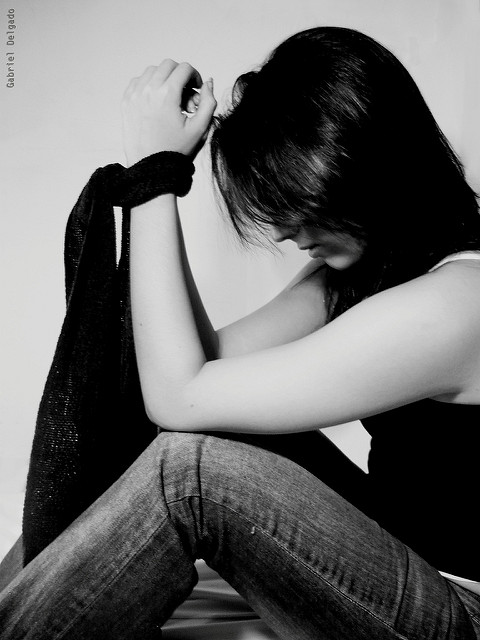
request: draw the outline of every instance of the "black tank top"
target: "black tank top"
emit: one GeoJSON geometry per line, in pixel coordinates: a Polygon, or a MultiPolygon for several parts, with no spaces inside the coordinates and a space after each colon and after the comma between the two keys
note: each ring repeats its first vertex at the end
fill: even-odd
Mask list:
{"type": "Polygon", "coordinates": [[[372,437],[368,464],[372,499],[372,515],[381,525],[408,545],[439,570],[480,582],[480,540],[478,528],[480,468],[480,405],[449,404],[430,400],[423,400],[362,420],[363,425],[372,437]]]}

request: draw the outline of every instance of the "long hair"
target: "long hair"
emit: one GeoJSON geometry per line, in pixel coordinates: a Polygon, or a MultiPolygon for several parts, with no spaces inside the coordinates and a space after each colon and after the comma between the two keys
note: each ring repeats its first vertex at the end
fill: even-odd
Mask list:
{"type": "Polygon", "coordinates": [[[239,77],[234,86],[228,111],[216,119],[211,141],[212,167],[214,178],[236,231],[244,242],[254,242],[265,233],[268,225],[295,227],[303,225],[347,233],[365,243],[365,251],[359,262],[343,272],[328,268],[329,320],[376,292],[419,276],[445,256],[459,250],[480,248],[480,220],[476,195],[466,182],[462,165],[436,122],[410,74],[391,52],[368,36],[354,30],[336,27],[317,27],[295,34],[277,47],[262,66],[239,77]]]}

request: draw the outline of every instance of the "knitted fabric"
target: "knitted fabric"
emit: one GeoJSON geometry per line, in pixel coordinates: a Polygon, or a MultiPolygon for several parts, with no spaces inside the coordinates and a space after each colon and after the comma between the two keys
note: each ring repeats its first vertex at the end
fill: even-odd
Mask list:
{"type": "Polygon", "coordinates": [[[83,190],[68,219],[65,238],[65,271],[67,306],[66,314],[39,408],[32,448],[23,517],[24,560],[25,564],[40,552],[121,475],[157,434],[157,428],[148,419],[144,410],[134,353],[129,300],[129,208],[143,203],[162,193],[187,194],[192,181],[193,164],[186,156],[172,152],[163,152],[149,157],[127,169],[116,163],[96,170],[83,190]],[[122,250],[118,268],[116,262],[115,220],[113,206],[123,206],[122,250]]]}

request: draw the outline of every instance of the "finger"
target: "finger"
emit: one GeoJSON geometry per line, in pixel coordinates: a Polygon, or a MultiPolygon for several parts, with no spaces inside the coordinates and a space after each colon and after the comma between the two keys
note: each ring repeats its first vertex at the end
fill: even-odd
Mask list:
{"type": "Polygon", "coordinates": [[[124,94],[125,99],[131,96],[135,93],[140,92],[154,79],[157,83],[162,77],[165,81],[178,63],[170,59],[165,59],[159,66],[149,65],[144,71],[141,76],[133,78],[130,82],[124,94]]]}
{"type": "Polygon", "coordinates": [[[141,76],[136,79],[136,85],[135,89],[140,92],[151,80],[156,70],[156,66],[150,65],[144,71],[141,76]]]}
{"type": "Polygon", "coordinates": [[[169,59],[164,59],[155,69],[154,67],[155,71],[151,78],[151,82],[159,86],[165,83],[172,73],[176,68],[179,64],[175,60],[169,59]]]}
{"type": "Polygon", "coordinates": [[[181,109],[189,114],[194,114],[200,102],[200,89],[193,87],[188,86],[184,88],[182,94],[181,105],[181,109]]]}
{"type": "Polygon", "coordinates": [[[182,104],[182,99],[184,96],[186,90],[191,96],[193,88],[200,88],[202,85],[202,79],[198,71],[188,63],[182,62],[173,70],[168,79],[168,82],[172,90],[171,93],[173,99],[180,107],[182,104]]]}
{"type": "Polygon", "coordinates": [[[186,109],[187,113],[193,114],[196,112],[197,106],[192,96],[187,100],[186,109]]]}
{"type": "Polygon", "coordinates": [[[193,87],[194,94],[193,92],[192,100],[196,107],[197,106],[198,107],[201,98],[200,97],[200,89],[194,88],[193,87]]]}
{"type": "Polygon", "coordinates": [[[192,126],[198,127],[200,129],[208,129],[212,119],[217,103],[214,96],[213,89],[213,79],[209,78],[202,86],[200,92],[200,101],[195,115],[192,119],[192,126]]]}
{"type": "Polygon", "coordinates": [[[128,100],[132,96],[136,93],[143,80],[142,80],[149,70],[153,69],[153,67],[150,67],[145,70],[141,76],[135,77],[131,79],[123,95],[124,101],[128,100]]]}

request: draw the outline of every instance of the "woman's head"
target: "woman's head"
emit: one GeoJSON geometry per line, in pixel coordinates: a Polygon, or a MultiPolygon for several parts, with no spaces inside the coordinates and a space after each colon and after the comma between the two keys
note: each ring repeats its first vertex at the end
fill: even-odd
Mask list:
{"type": "Polygon", "coordinates": [[[319,27],[298,33],[279,45],[260,68],[240,76],[234,87],[231,108],[216,121],[211,144],[214,175],[234,225],[242,238],[248,240],[267,233],[271,225],[284,229],[311,228],[352,238],[364,249],[359,265],[364,269],[365,295],[422,273],[437,260],[450,252],[479,244],[480,230],[475,195],[465,182],[461,165],[437,125],[411,76],[393,54],[369,37],[354,30],[334,27],[319,27]]]}

